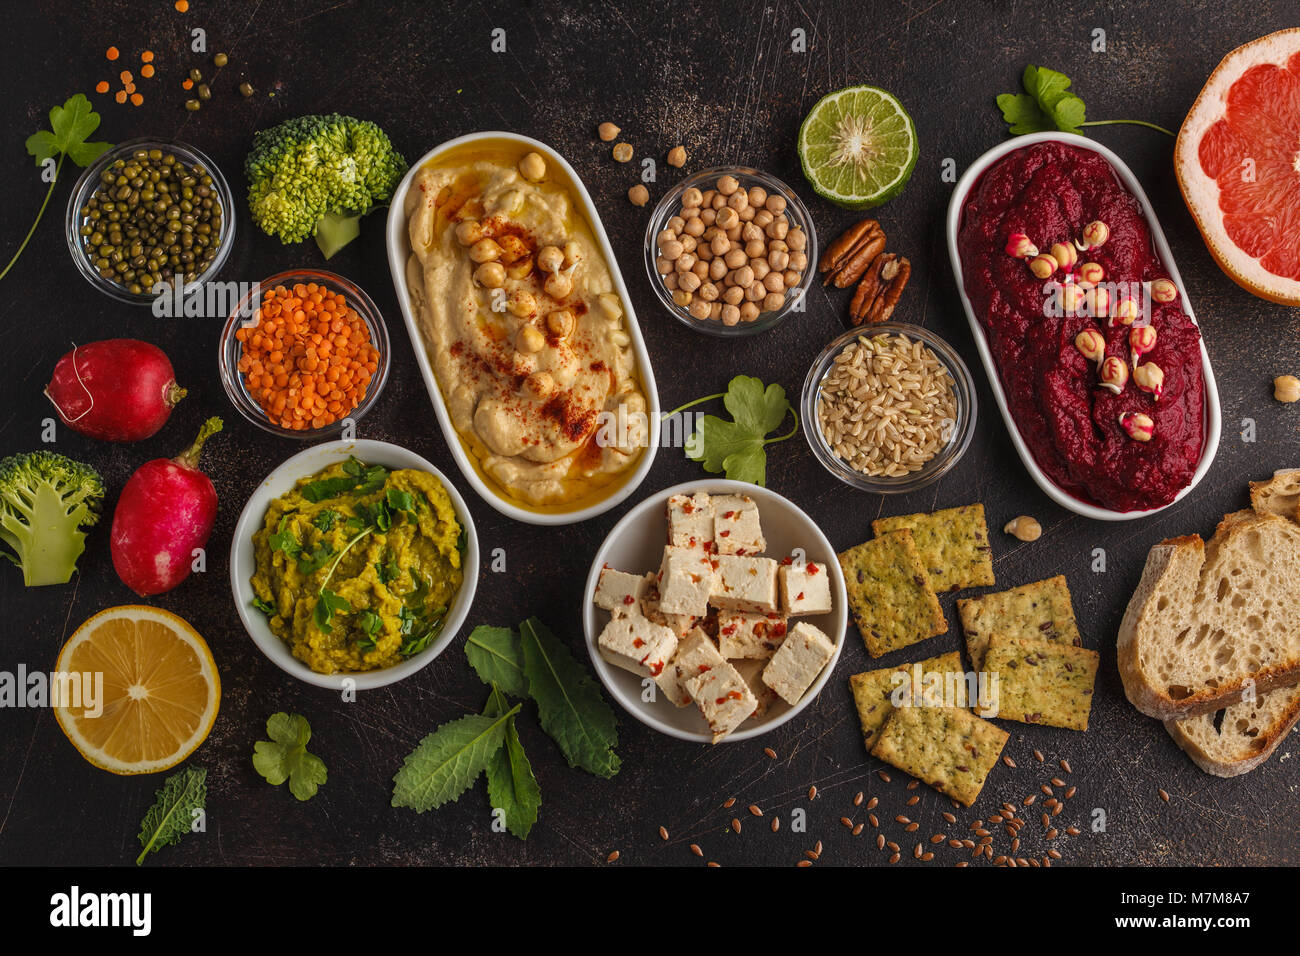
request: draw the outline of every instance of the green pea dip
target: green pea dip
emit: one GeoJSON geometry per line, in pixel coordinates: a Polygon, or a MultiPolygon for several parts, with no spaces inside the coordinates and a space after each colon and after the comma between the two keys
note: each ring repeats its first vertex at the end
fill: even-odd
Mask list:
{"type": "Polygon", "coordinates": [[[423,651],[437,636],[463,580],[464,532],[445,488],[435,475],[412,469],[391,470],[352,458],[299,481],[292,491],[272,501],[262,526],[254,535],[255,571],[250,581],[255,593],[254,605],[267,616],[272,632],[288,644],[294,656],[319,673],[357,672],[386,668],[423,651]]]}

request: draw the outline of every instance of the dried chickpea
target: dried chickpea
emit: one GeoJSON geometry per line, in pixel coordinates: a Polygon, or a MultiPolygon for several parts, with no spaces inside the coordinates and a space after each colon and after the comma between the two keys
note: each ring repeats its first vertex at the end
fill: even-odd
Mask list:
{"type": "Polygon", "coordinates": [[[734,176],[728,175],[724,175],[718,179],[716,186],[717,192],[725,197],[734,194],[739,188],[739,182],[734,176]]]}
{"type": "Polygon", "coordinates": [[[790,257],[789,253],[779,250],[773,250],[768,253],[767,261],[772,269],[782,271],[786,269],[790,262],[790,257]]]}
{"type": "Polygon", "coordinates": [[[789,232],[789,225],[787,220],[782,217],[778,217],[764,229],[767,235],[774,239],[785,240],[789,232]]]}
{"type": "Polygon", "coordinates": [[[699,208],[703,203],[703,195],[699,189],[695,187],[689,187],[683,193],[681,199],[681,203],[684,208],[699,208]]]}
{"type": "Polygon", "coordinates": [[[710,204],[713,209],[717,210],[727,206],[727,196],[719,192],[715,194],[710,204]]]}
{"type": "Polygon", "coordinates": [[[1300,399],[1300,379],[1291,375],[1285,375],[1274,378],[1274,396],[1276,401],[1287,403],[1293,403],[1300,399]]]}
{"type": "Polygon", "coordinates": [[[739,211],[739,217],[742,223],[746,223],[750,222],[755,218],[756,212],[755,208],[751,205],[749,205],[739,211]]]}
{"type": "Polygon", "coordinates": [[[769,292],[783,292],[785,288],[785,283],[783,274],[774,270],[765,277],[762,284],[769,292]]]}
{"type": "Polygon", "coordinates": [[[768,209],[757,210],[753,218],[753,223],[761,230],[767,227],[770,223],[774,221],[775,217],[768,209]]]}
{"type": "Polygon", "coordinates": [[[669,219],[666,225],[666,229],[670,230],[675,233],[680,234],[685,224],[685,222],[683,218],[679,216],[674,216],[669,219]]]}
{"type": "Polygon", "coordinates": [[[737,248],[733,247],[725,254],[724,259],[728,267],[736,270],[747,263],[748,258],[743,248],[737,248]]]}
{"type": "Polygon", "coordinates": [[[726,288],[722,295],[724,303],[730,305],[738,305],[744,300],[744,290],[738,286],[733,285],[726,288]]]}
{"type": "Polygon", "coordinates": [[[702,259],[697,258],[697,260],[691,269],[691,273],[697,276],[702,280],[708,278],[709,268],[709,262],[702,259]]]}
{"type": "Polygon", "coordinates": [[[747,256],[753,259],[763,257],[767,250],[766,244],[760,240],[751,240],[745,244],[744,248],[747,256]]]}
{"type": "Polygon", "coordinates": [[[621,131],[619,127],[611,122],[603,122],[598,127],[598,135],[601,140],[607,142],[614,141],[621,131]]]}
{"type": "Polygon", "coordinates": [[[659,232],[656,237],[656,243],[661,246],[665,243],[677,239],[677,233],[666,229],[659,232]]]}
{"type": "Polygon", "coordinates": [[[698,297],[704,301],[711,303],[716,301],[719,297],[719,291],[716,285],[711,282],[703,282],[698,290],[698,297]]]}
{"type": "Polygon", "coordinates": [[[699,215],[697,210],[693,210],[697,214],[687,221],[683,229],[683,233],[697,238],[703,235],[706,227],[699,215]]]}
{"type": "Polygon", "coordinates": [[[742,227],[738,222],[736,225],[729,228],[724,231],[727,236],[733,243],[738,243],[740,240],[740,236],[742,227]]]}
{"type": "Polygon", "coordinates": [[[721,229],[725,231],[730,229],[735,226],[740,222],[740,217],[736,210],[728,206],[723,208],[718,211],[716,219],[716,225],[721,229]]]}
{"type": "Polygon", "coordinates": [[[693,267],[697,261],[697,257],[691,253],[684,252],[676,259],[674,265],[677,272],[689,272],[693,267]]]}
{"type": "Polygon", "coordinates": [[[692,293],[679,289],[673,293],[673,301],[675,305],[684,308],[690,305],[693,300],[692,293]]]}
{"type": "Polygon", "coordinates": [[[682,167],[686,161],[686,151],[680,144],[671,149],[667,155],[667,161],[669,165],[678,168],[682,167]]]}
{"type": "Polygon", "coordinates": [[[709,318],[711,308],[710,304],[702,299],[696,298],[691,301],[688,308],[689,313],[695,318],[701,320],[705,320],[709,318]]]}
{"type": "Polygon", "coordinates": [[[709,309],[709,319],[715,321],[720,320],[722,311],[724,307],[723,303],[715,301],[716,302],[711,303],[709,309]]]}
{"type": "Polygon", "coordinates": [[[533,182],[538,182],[544,179],[546,172],[546,163],[542,156],[535,151],[531,151],[521,158],[518,165],[519,172],[526,179],[533,182]]]}
{"type": "Polygon", "coordinates": [[[775,194],[770,194],[764,203],[766,210],[773,214],[781,214],[787,209],[787,200],[782,196],[775,194]]]}
{"type": "Polygon", "coordinates": [[[656,260],[656,271],[661,275],[667,275],[673,271],[672,261],[660,255],[656,260]]]}
{"type": "Polygon", "coordinates": [[[685,232],[678,241],[681,245],[684,252],[691,253],[695,253],[697,246],[697,240],[685,232]]]}
{"type": "Polygon", "coordinates": [[[757,318],[761,311],[758,305],[752,301],[748,301],[739,308],[741,321],[752,322],[757,318]]]}
{"type": "Polygon", "coordinates": [[[1008,523],[1004,528],[1004,532],[1013,536],[1022,541],[1031,542],[1041,537],[1042,531],[1040,523],[1031,516],[1019,516],[1008,523]]]}
{"type": "Polygon", "coordinates": [[[788,244],[790,249],[796,251],[804,251],[806,248],[807,236],[801,228],[796,226],[790,229],[784,239],[788,244]]]}
{"type": "Polygon", "coordinates": [[[795,287],[800,283],[801,275],[793,270],[787,269],[783,275],[785,288],[790,289],[795,287]]]}
{"type": "Polygon", "coordinates": [[[701,242],[697,244],[696,254],[699,260],[707,264],[713,260],[715,256],[708,242],[701,242]]]}
{"type": "Polygon", "coordinates": [[[710,261],[709,266],[709,278],[715,281],[721,280],[727,273],[727,266],[725,260],[719,257],[710,261]]]}
{"type": "Polygon", "coordinates": [[[766,295],[767,291],[763,283],[756,282],[744,288],[744,297],[745,301],[750,303],[759,301],[766,295]]]}
{"type": "Polygon", "coordinates": [[[670,290],[676,290],[678,287],[680,274],[674,271],[667,274],[663,280],[666,288],[670,290]]]}
{"type": "Polygon", "coordinates": [[[629,201],[635,206],[642,207],[648,203],[649,199],[649,193],[647,188],[642,184],[637,184],[629,189],[628,194],[629,201]]]}
{"type": "Polygon", "coordinates": [[[625,142],[620,142],[613,147],[611,156],[616,162],[623,163],[629,162],[633,156],[633,147],[629,144],[625,142]]]}
{"type": "Polygon", "coordinates": [[[790,252],[789,257],[788,264],[791,269],[801,272],[807,267],[807,257],[805,253],[801,252],[790,252]]]}
{"type": "Polygon", "coordinates": [[[730,251],[732,246],[731,242],[723,232],[719,232],[714,235],[709,244],[711,252],[715,255],[720,256],[726,256],[730,251]]]}
{"type": "Polygon", "coordinates": [[[771,270],[771,268],[765,259],[757,258],[750,262],[750,267],[753,271],[756,280],[762,281],[771,270]]]}
{"type": "Polygon", "coordinates": [[[714,224],[716,220],[716,211],[710,207],[701,209],[699,218],[706,226],[710,226],[714,224]]]}
{"type": "Polygon", "coordinates": [[[679,275],[678,282],[678,288],[691,293],[697,292],[701,285],[701,279],[693,272],[687,272],[679,275]]]}
{"type": "Polygon", "coordinates": [[[749,205],[748,195],[743,191],[738,189],[727,197],[726,205],[738,211],[747,208],[749,205]]]}
{"type": "Polygon", "coordinates": [[[725,304],[720,311],[720,318],[724,325],[731,326],[737,325],[740,320],[741,316],[740,310],[736,305],[725,304]]]}
{"type": "Polygon", "coordinates": [[[784,294],[773,292],[765,296],[762,303],[762,311],[775,311],[779,310],[783,307],[785,299],[784,294]]]}
{"type": "Polygon", "coordinates": [[[679,216],[688,223],[693,219],[699,218],[700,210],[698,207],[683,207],[679,212],[679,216]]]}
{"type": "Polygon", "coordinates": [[[676,239],[662,243],[659,247],[660,254],[665,258],[675,261],[681,257],[684,251],[684,247],[680,241],[676,239]]]}

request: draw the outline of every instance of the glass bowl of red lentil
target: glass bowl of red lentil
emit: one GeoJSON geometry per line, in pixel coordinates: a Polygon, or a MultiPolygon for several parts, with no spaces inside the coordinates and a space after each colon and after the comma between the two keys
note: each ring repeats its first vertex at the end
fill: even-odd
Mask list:
{"type": "Polygon", "coordinates": [[[269,433],[312,441],[339,436],[347,422],[356,423],[375,405],[386,383],[390,361],[390,344],[382,315],[368,295],[358,285],[339,275],[319,270],[292,270],[265,278],[242,300],[228,318],[221,337],[219,363],[223,385],[232,404],[248,420],[269,433]]]}
{"type": "Polygon", "coordinates": [[[817,460],[833,475],[856,489],[883,494],[906,493],[928,486],[949,472],[969,448],[977,415],[977,402],[972,377],[964,361],[943,338],[924,328],[898,321],[854,328],[833,340],[814,361],[802,388],[801,409],[805,437],[817,460]]]}
{"type": "MultiPolygon", "coordinates": [[[[802,312],[807,306],[807,293],[816,273],[817,239],[811,215],[796,193],[784,181],[751,167],[727,166],[703,170],[679,182],[660,200],[648,222],[644,247],[644,260],[651,287],[663,307],[679,320],[697,331],[723,337],[751,336],[776,327],[793,312],[802,312]],[[721,206],[714,209],[707,200],[724,176],[736,179],[737,187],[732,194],[746,194],[745,209],[736,210],[740,229],[755,224],[753,218],[744,218],[746,208],[756,216],[765,211],[775,220],[784,217],[785,230],[769,230],[768,223],[758,224],[762,235],[747,241],[733,240],[727,254],[737,255],[736,266],[700,277],[697,264],[703,258],[706,269],[724,260],[710,249],[700,256],[698,252],[705,247],[703,237],[717,221],[686,229],[689,221],[702,217],[683,218],[684,208],[713,208],[714,216],[723,208],[730,208],[724,196],[721,206]],[[737,268],[754,271],[754,286],[761,287],[769,274],[799,273],[797,281],[787,287],[782,279],[782,306],[766,310],[761,299],[751,303],[761,309],[755,317],[728,324],[721,318],[699,318],[690,311],[692,304],[713,293],[700,291],[712,284],[718,295],[709,301],[739,309],[750,301],[724,302],[737,268]],[[671,289],[665,279],[671,275],[678,281],[691,270],[678,268],[682,256],[665,257],[661,238],[666,229],[680,239],[691,236],[683,253],[697,269],[688,281],[692,289],[671,289]],[[796,271],[786,259],[781,269],[771,267],[771,253],[783,254],[803,266],[796,271]],[[698,206],[684,207],[683,200],[689,190],[697,190],[706,201],[698,206]],[[763,243],[762,254],[739,261],[739,250],[759,252],[758,246],[746,250],[749,241],[763,243]],[[689,292],[690,300],[673,298],[680,291],[689,292]],[[763,200],[760,205],[749,202],[750,198],[763,200]],[[791,234],[802,238],[789,242],[791,234]],[[700,236],[691,235],[698,228],[700,236]]],[[[765,297],[771,290],[764,286],[765,297]]]]}

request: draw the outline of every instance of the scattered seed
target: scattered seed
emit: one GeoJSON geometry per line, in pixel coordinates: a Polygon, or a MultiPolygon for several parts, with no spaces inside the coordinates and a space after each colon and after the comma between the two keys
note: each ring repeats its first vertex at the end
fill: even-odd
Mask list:
{"type": "Polygon", "coordinates": [[[807,796],[809,800],[815,799],[817,795],[817,789],[815,786],[811,786],[808,791],[807,796]]]}
{"type": "Polygon", "coordinates": [[[1002,759],[1004,763],[1007,767],[1014,768],[1017,766],[1014,760],[1009,756],[1004,755],[1002,759]]]}
{"type": "Polygon", "coordinates": [[[919,788],[919,781],[915,780],[911,780],[907,785],[906,789],[910,791],[919,788]]]}
{"type": "Polygon", "coordinates": [[[991,835],[982,838],[980,842],[984,846],[991,845],[993,838],[991,835]]]}
{"type": "Polygon", "coordinates": [[[866,805],[866,809],[873,810],[878,804],[878,799],[872,796],[868,801],[866,805]]]}
{"type": "Polygon", "coordinates": [[[776,751],[769,747],[764,749],[765,755],[771,759],[776,759],[777,755],[776,751]]]}
{"type": "Polygon", "coordinates": [[[907,800],[907,806],[914,806],[919,802],[920,798],[919,796],[914,795],[907,800]]]}
{"type": "Polygon", "coordinates": [[[1073,836],[1079,835],[1080,831],[1077,827],[1071,826],[1066,828],[1066,833],[1073,836]]]}
{"type": "Polygon", "coordinates": [[[892,841],[888,841],[886,845],[891,851],[896,852],[900,852],[900,848],[898,844],[892,841]]]}
{"type": "Polygon", "coordinates": [[[989,816],[989,822],[994,823],[998,823],[1002,821],[1002,814],[995,813],[989,816]]]}
{"type": "Polygon", "coordinates": [[[1159,789],[1158,793],[1161,799],[1166,803],[1170,802],[1170,795],[1163,789],[1159,789]]]}
{"type": "Polygon", "coordinates": [[[954,849],[963,847],[965,841],[959,840],[954,838],[947,841],[949,846],[954,849]]]}
{"type": "Polygon", "coordinates": [[[1002,803],[1002,809],[1006,811],[1007,814],[1014,816],[1016,812],[1016,808],[1008,803],[1002,803]]]}
{"type": "Polygon", "coordinates": [[[1054,849],[1047,850],[1047,856],[1055,860],[1059,860],[1062,858],[1060,852],[1054,849]]]}
{"type": "Polygon", "coordinates": [[[850,828],[854,825],[851,819],[847,817],[841,817],[840,821],[846,828],[850,828]]]}
{"type": "Polygon", "coordinates": [[[895,822],[902,824],[907,824],[911,822],[909,818],[905,816],[900,814],[895,817],[895,822]]]}
{"type": "Polygon", "coordinates": [[[1022,802],[1025,807],[1030,806],[1037,800],[1037,796],[1032,794],[1025,798],[1022,802]]]}
{"type": "Polygon", "coordinates": [[[981,827],[979,828],[972,828],[973,832],[978,836],[982,837],[986,837],[990,835],[988,830],[981,827]]]}
{"type": "Polygon", "coordinates": [[[936,833],[930,839],[931,844],[937,844],[943,842],[946,838],[946,834],[936,833]]]}
{"type": "Polygon", "coordinates": [[[662,840],[667,841],[669,838],[669,834],[665,827],[661,826],[659,828],[659,834],[662,840]]]}
{"type": "Polygon", "coordinates": [[[969,849],[974,849],[976,845],[973,840],[967,839],[962,839],[960,842],[963,847],[969,849]]]}
{"type": "Polygon", "coordinates": [[[933,860],[935,855],[933,852],[927,851],[921,857],[922,862],[929,862],[933,860]]]}
{"type": "Polygon", "coordinates": [[[878,775],[882,781],[886,783],[890,783],[891,779],[890,775],[883,770],[877,771],[878,775]]]}
{"type": "Polygon", "coordinates": [[[689,848],[693,854],[702,857],[703,855],[701,848],[693,843],[689,845],[689,848]]]}
{"type": "Polygon", "coordinates": [[[860,835],[864,828],[864,824],[859,823],[853,827],[852,832],[854,836],[860,835]]]}
{"type": "Polygon", "coordinates": [[[958,868],[969,867],[969,861],[959,861],[953,865],[958,868]]]}
{"type": "Polygon", "coordinates": [[[1072,771],[1070,765],[1068,761],[1062,758],[1059,763],[1060,767],[1067,773],[1071,773],[1072,771]]]}
{"type": "Polygon", "coordinates": [[[994,865],[1004,865],[1007,861],[1007,857],[1001,855],[996,857],[994,861],[994,865]]]}
{"type": "Polygon", "coordinates": [[[809,867],[813,864],[808,860],[802,860],[797,862],[797,867],[809,867]]]}
{"type": "Polygon", "coordinates": [[[1012,853],[1016,852],[1020,846],[1020,841],[1018,837],[1012,840],[1011,844],[1010,849],[1012,853]]]}
{"type": "Polygon", "coordinates": [[[775,833],[775,832],[779,831],[780,825],[780,821],[779,817],[774,816],[771,821],[771,831],[775,833]]]}
{"type": "Polygon", "coordinates": [[[900,858],[899,853],[893,853],[889,859],[889,864],[895,864],[899,862],[900,858]]]}
{"type": "Polygon", "coordinates": [[[1007,834],[1007,835],[1014,838],[1017,832],[1017,828],[1011,825],[1008,825],[1004,828],[1007,834]]]}
{"type": "Polygon", "coordinates": [[[1064,805],[1058,803],[1052,810],[1053,816],[1058,815],[1064,809],[1064,805]]]}
{"type": "Polygon", "coordinates": [[[620,852],[616,850],[607,855],[607,863],[613,863],[617,861],[620,857],[620,852]]]}
{"type": "Polygon", "coordinates": [[[1074,786],[1070,786],[1064,793],[1063,795],[1065,799],[1069,799],[1073,797],[1077,791],[1077,788],[1074,786]]]}
{"type": "Polygon", "coordinates": [[[823,850],[823,846],[822,841],[818,840],[814,847],[814,851],[819,857],[823,850]]]}
{"type": "Polygon", "coordinates": [[[1042,752],[1036,749],[1032,752],[1034,756],[1039,763],[1044,762],[1045,758],[1042,752]]]}
{"type": "Polygon", "coordinates": [[[874,814],[868,814],[868,820],[872,826],[878,828],[879,826],[879,822],[877,816],[874,814]]]}
{"type": "Polygon", "coordinates": [[[742,828],[740,820],[734,817],[731,821],[731,827],[735,833],[739,834],[742,828]]]}
{"type": "Polygon", "coordinates": [[[1040,786],[1040,790],[1044,795],[1048,796],[1052,796],[1054,792],[1052,788],[1045,784],[1040,786]]]}
{"type": "Polygon", "coordinates": [[[913,832],[919,828],[920,824],[917,822],[912,822],[907,825],[904,829],[908,832],[913,832]]]}
{"type": "Polygon", "coordinates": [[[1056,839],[1059,835],[1058,829],[1053,828],[1049,829],[1045,835],[1045,839],[1050,840],[1056,839]]]}
{"type": "Polygon", "coordinates": [[[1042,814],[1041,821],[1043,827],[1046,828],[1050,826],[1050,815],[1046,812],[1042,814]]]}
{"type": "Polygon", "coordinates": [[[1059,802],[1055,797],[1047,799],[1049,800],[1044,801],[1044,806],[1049,808],[1053,808],[1058,805],[1059,802]]]}
{"type": "Polygon", "coordinates": [[[612,153],[612,157],[616,162],[625,163],[631,160],[633,155],[633,147],[629,144],[625,142],[620,142],[613,147],[612,153]]]}
{"type": "Polygon", "coordinates": [[[952,824],[956,824],[956,817],[952,813],[944,811],[942,815],[946,822],[952,824]]]}
{"type": "Polygon", "coordinates": [[[759,817],[763,815],[762,811],[757,805],[751,804],[748,809],[752,816],[759,817]]]}
{"type": "Polygon", "coordinates": [[[855,796],[853,800],[854,806],[861,806],[864,800],[864,796],[863,792],[858,792],[855,796]]]}
{"type": "Polygon", "coordinates": [[[1050,782],[1054,787],[1063,787],[1067,785],[1064,780],[1058,777],[1053,777],[1050,782]]]}
{"type": "Polygon", "coordinates": [[[723,807],[728,809],[734,806],[736,802],[736,798],[732,797],[724,801],[723,807]]]}
{"type": "Polygon", "coordinates": [[[878,851],[884,848],[886,843],[885,838],[883,834],[878,834],[876,838],[876,844],[878,851]]]}
{"type": "Polygon", "coordinates": [[[706,865],[711,868],[720,868],[720,864],[713,861],[709,861],[706,865]]]}
{"type": "Polygon", "coordinates": [[[819,854],[812,850],[808,850],[804,852],[808,860],[814,861],[819,859],[819,854]]]}
{"type": "Polygon", "coordinates": [[[914,858],[919,859],[921,858],[923,852],[923,848],[921,843],[917,843],[915,847],[914,852],[914,858]]]}

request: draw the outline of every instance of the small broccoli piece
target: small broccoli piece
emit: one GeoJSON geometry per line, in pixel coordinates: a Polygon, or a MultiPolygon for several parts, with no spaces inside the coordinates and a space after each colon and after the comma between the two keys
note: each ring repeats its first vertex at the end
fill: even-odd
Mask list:
{"type": "Polygon", "coordinates": [[[52,452],[38,451],[6,457],[0,461],[0,539],[13,553],[0,547],[0,554],[23,569],[24,583],[28,587],[67,583],[84,549],[86,531],[98,521],[105,487],[101,476],[89,466],[52,452]]]}
{"type": "Polygon", "coordinates": [[[374,123],[336,114],[302,116],[256,133],[245,164],[252,218],[263,231],[290,245],[313,235],[327,259],[359,234],[359,218],[389,199],[408,166],[381,128],[374,123]]]}

